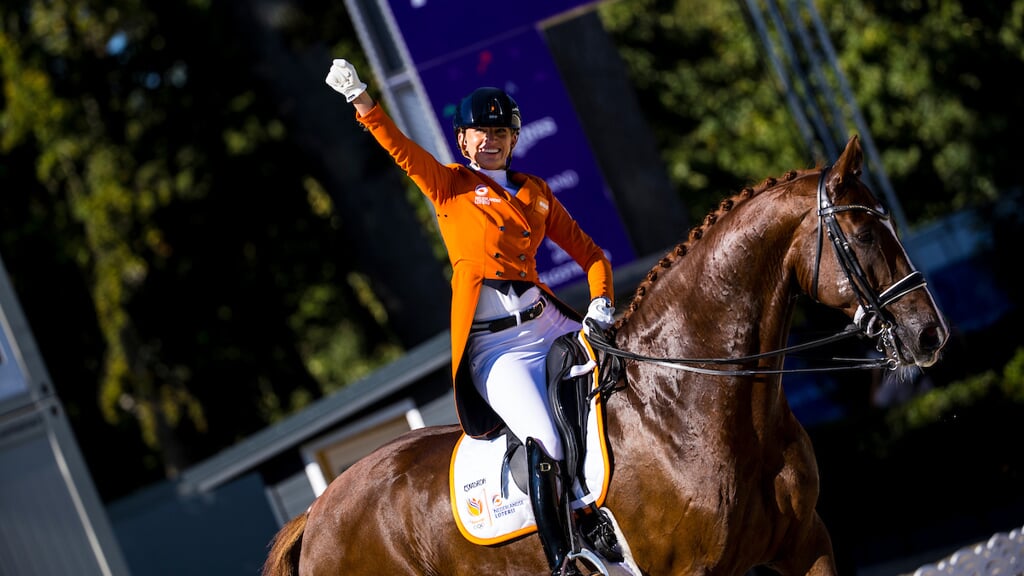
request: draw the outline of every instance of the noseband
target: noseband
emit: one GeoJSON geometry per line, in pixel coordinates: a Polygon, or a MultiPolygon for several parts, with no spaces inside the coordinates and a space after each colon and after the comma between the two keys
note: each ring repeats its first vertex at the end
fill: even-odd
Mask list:
{"type": "Polygon", "coordinates": [[[866,212],[882,220],[889,220],[889,214],[864,205],[856,204],[837,206],[833,204],[828,195],[826,180],[832,167],[828,166],[822,169],[817,187],[818,217],[817,251],[811,297],[818,302],[818,282],[823,240],[826,234],[831,242],[840,265],[859,301],[859,305],[854,316],[854,323],[867,337],[878,340],[878,351],[883,352],[888,349],[897,355],[894,330],[894,321],[887,307],[913,290],[926,287],[926,280],[920,271],[914,270],[879,294],[871,286],[835,216],[839,212],[857,210],[866,212]]]}

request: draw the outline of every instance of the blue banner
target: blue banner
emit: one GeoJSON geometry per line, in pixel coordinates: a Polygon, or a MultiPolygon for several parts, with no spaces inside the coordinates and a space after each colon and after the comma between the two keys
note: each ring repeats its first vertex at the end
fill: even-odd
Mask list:
{"type": "Polygon", "coordinates": [[[478,44],[491,42],[500,36],[517,34],[527,28],[534,28],[538,22],[595,4],[596,0],[529,0],[522,2],[467,2],[459,0],[389,0],[388,4],[402,35],[410,56],[417,67],[440,58],[444,58],[464,49],[471,49],[478,44]]]}

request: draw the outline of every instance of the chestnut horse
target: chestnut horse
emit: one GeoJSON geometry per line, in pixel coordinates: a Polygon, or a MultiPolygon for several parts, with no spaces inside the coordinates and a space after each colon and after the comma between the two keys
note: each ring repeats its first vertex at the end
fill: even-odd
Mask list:
{"type": "MultiPolygon", "coordinates": [[[[604,505],[614,513],[637,566],[647,575],[742,575],[760,565],[784,575],[836,575],[831,538],[816,508],[820,488],[817,465],[810,438],[789,407],[780,381],[796,297],[802,295],[845,314],[884,354],[886,367],[915,370],[935,364],[949,332],[920,272],[914,269],[883,206],[859,178],[863,155],[857,136],[852,137],[834,166],[794,171],[728,198],[650,271],[615,327],[612,340],[626,360],[618,390],[602,399],[613,469],[604,505]],[[689,370],[672,359],[704,359],[689,370]]],[[[457,425],[416,429],[384,445],[338,476],[306,512],[295,517],[276,534],[263,570],[263,576],[456,575],[549,574],[536,533],[500,545],[483,546],[469,542],[457,529],[449,499],[449,460],[461,432],[457,425]]]]}

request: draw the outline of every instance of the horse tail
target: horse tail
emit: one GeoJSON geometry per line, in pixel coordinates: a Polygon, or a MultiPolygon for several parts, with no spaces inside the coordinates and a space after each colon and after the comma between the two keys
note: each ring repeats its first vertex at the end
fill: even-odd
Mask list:
{"type": "Polygon", "coordinates": [[[302,539],[307,522],[308,513],[303,512],[292,519],[280,529],[271,542],[268,555],[261,572],[262,576],[297,576],[302,539]]]}

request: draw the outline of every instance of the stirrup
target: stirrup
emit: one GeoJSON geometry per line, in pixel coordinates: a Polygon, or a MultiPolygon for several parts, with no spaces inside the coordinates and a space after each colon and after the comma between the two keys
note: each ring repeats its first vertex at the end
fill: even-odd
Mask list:
{"type": "Polygon", "coordinates": [[[606,560],[612,562],[622,562],[624,559],[621,547],[615,534],[615,530],[607,513],[602,509],[596,509],[578,520],[577,525],[585,543],[606,560]]]}
{"type": "Polygon", "coordinates": [[[586,564],[603,576],[610,576],[608,570],[603,561],[596,553],[586,548],[582,548],[577,552],[569,552],[566,559],[570,562],[574,562],[579,558],[583,559],[586,564]]]}

